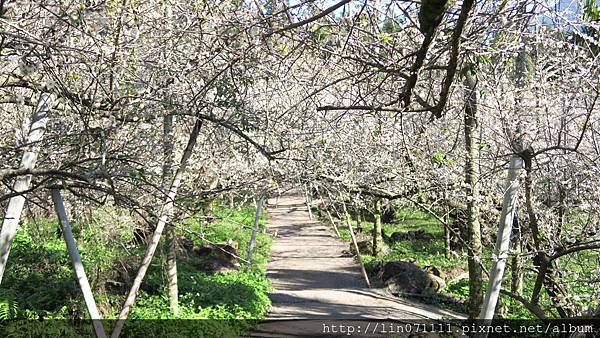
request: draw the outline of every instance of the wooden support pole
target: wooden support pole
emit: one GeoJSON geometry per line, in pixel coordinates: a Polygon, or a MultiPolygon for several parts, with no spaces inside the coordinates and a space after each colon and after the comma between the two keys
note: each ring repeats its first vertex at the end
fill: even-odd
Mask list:
{"type": "Polygon", "coordinates": [[[340,238],[341,237],[337,227],[333,218],[331,214],[328,209],[325,209],[329,219],[333,227],[338,238],[340,238]]]}
{"type": "Polygon", "coordinates": [[[68,220],[59,188],[53,188],[51,191],[52,199],[54,203],[55,210],[61,223],[63,236],[65,240],[70,258],[81,290],[83,294],[87,309],[93,324],[96,335],[99,338],[105,338],[106,336],[99,312],[96,305],[90,285],[87,278],[77,246],[72,231],[71,226],[68,220]]]}
{"type": "MultiPolygon", "coordinates": [[[[54,100],[53,95],[49,93],[42,93],[39,98],[36,109],[33,114],[30,129],[27,137],[25,150],[20,165],[20,169],[30,170],[34,168],[36,163],[39,144],[43,138],[48,120],[48,116],[54,100]]],[[[2,227],[0,231],[0,284],[3,277],[11,247],[20,219],[21,214],[25,203],[25,195],[18,195],[10,198],[2,223],[2,227]]],[[[13,186],[13,190],[18,193],[24,192],[29,189],[32,177],[31,175],[23,175],[16,178],[13,186]]]]}
{"type": "Polygon", "coordinates": [[[118,338],[122,330],[131,308],[133,306],[143,280],[154,256],[156,250],[164,229],[168,221],[174,207],[175,198],[182,181],[184,173],[196,143],[202,124],[202,119],[197,119],[189,137],[187,145],[185,149],[178,168],[175,173],[159,216],[157,224],[143,259],[127,297],[124,302],[118,319],[111,334],[111,338],[118,338]]]}
{"type": "Polygon", "coordinates": [[[347,210],[346,206],[344,202],[342,202],[344,212],[346,216],[347,222],[347,224],[351,237],[359,262],[361,270],[361,271],[366,282],[368,288],[372,288],[366,271],[364,267],[364,264],[362,259],[354,232],[351,223],[351,219],[350,215],[347,210]]]}
{"type": "MultiPolygon", "coordinates": [[[[508,173],[507,186],[504,196],[502,211],[499,227],[497,233],[497,238],[494,252],[492,260],[493,260],[488,286],[479,316],[480,319],[487,320],[493,320],[495,309],[497,303],[501,288],[502,281],[509,250],[510,238],[513,225],[513,220],[516,208],[518,192],[520,184],[519,179],[519,174],[523,165],[523,160],[516,154],[511,157],[508,173]]],[[[476,337],[486,337],[488,333],[479,335],[476,337]]]]}
{"type": "Polygon", "coordinates": [[[322,210],[324,209],[333,228],[338,238],[340,238],[341,237],[337,227],[333,218],[325,202],[324,203],[325,199],[319,190],[318,186],[316,186],[316,189],[319,195],[319,200],[321,201],[319,202],[323,204],[321,211],[322,210]]]}
{"type": "Polygon", "coordinates": [[[304,187],[305,193],[305,198],[306,204],[308,211],[310,220],[313,220],[313,217],[311,207],[311,203],[309,198],[308,189],[307,185],[305,183],[304,187]]]}
{"type": "Polygon", "coordinates": [[[257,202],[257,208],[251,237],[248,254],[247,261],[247,268],[250,268],[252,260],[253,251],[255,246],[257,232],[258,232],[260,218],[261,216],[263,205],[266,193],[266,191],[262,191],[260,196],[257,202]]]}

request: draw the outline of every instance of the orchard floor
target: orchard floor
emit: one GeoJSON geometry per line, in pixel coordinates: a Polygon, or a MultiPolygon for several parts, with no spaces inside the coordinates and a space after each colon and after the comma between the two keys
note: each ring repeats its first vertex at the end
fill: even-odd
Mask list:
{"type": "Polygon", "coordinates": [[[460,314],[410,300],[397,298],[380,289],[369,289],[361,274],[359,264],[351,257],[344,257],[342,251],[348,249],[348,244],[337,239],[330,228],[318,221],[310,220],[308,210],[301,195],[289,193],[281,196],[276,206],[276,199],[270,200],[268,210],[269,231],[276,234],[267,273],[274,289],[270,295],[272,307],[266,319],[260,323],[255,331],[250,334],[251,337],[316,337],[323,333],[324,325],[349,323],[353,320],[397,320],[409,322],[420,319],[465,318],[460,314]]]}

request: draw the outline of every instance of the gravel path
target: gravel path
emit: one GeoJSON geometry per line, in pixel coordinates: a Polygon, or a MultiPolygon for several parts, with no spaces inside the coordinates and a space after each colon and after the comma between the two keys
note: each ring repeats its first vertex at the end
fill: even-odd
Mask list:
{"type": "Polygon", "coordinates": [[[352,257],[343,257],[342,250],[349,248],[347,244],[336,238],[331,229],[320,222],[310,220],[304,200],[301,195],[285,194],[279,200],[278,207],[275,207],[275,200],[270,200],[268,209],[269,231],[277,234],[271,253],[271,259],[267,267],[267,273],[275,290],[271,295],[272,307],[267,317],[250,336],[255,337],[285,337],[318,336],[321,331],[310,332],[311,328],[315,330],[321,330],[323,325],[313,325],[315,321],[336,320],[392,319],[396,320],[417,319],[438,319],[452,317],[464,318],[459,314],[409,300],[396,298],[379,289],[367,289],[358,264],[352,257]],[[291,321],[296,319],[311,319],[311,322],[291,321]]]}

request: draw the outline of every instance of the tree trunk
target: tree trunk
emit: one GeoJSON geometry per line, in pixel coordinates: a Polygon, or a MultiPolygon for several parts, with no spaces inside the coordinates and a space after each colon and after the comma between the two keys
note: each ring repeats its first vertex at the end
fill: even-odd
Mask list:
{"type": "Polygon", "coordinates": [[[562,231],[565,223],[565,219],[567,207],[566,205],[567,193],[566,189],[563,184],[559,182],[558,185],[559,198],[558,215],[559,223],[557,228],[555,232],[555,237],[557,241],[561,241],[562,231]]]}
{"type": "Polygon", "coordinates": [[[555,261],[551,261],[548,265],[547,274],[545,280],[546,290],[555,307],[561,318],[571,318],[577,316],[578,312],[568,296],[568,292],[567,291],[562,283],[562,274],[559,267],[557,267],[555,261]]]}
{"type": "MultiPolygon", "coordinates": [[[[451,244],[451,233],[449,229],[451,225],[450,216],[450,212],[449,207],[447,203],[444,203],[445,207],[445,214],[443,219],[445,223],[444,228],[444,255],[447,259],[448,258],[450,257],[452,253],[451,244]]],[[[444,189],[444,200],[448,200],[447,193],[447,189],[444,189]]]]}
{"type": "MultiPolygon", "coordinates": [[[[45,132],[49,113],[53,103],[53,96],[49,93],[42,93],[38,101],[37,106],[33,114],[30,128],[26,142],[26,150],[21,160],[20,169],[28,170],[32,170],[35,166],[39,144],[42,139],[45,132]]],[[[25,201],[24,195],[18,195],[10,199],[4,217],[0,234],[0,283],[1,283],[6,266],[12,243],[18,226],[25,201]]],[[[16,178],[13,188],[14,192],[24,192],[28,190],[30,186],[32,175],[23,175],[16,178]]]]}
{"type": "Polygon", "coordinates": [[[515,234],[514,239],[514,251],[511,263],[511,289],[512,293],[516,295],[521,297],[523,294],[523,285],[522,256],[522,250],[521,229],[518,217],[515,215],[513,226],[515,234]]]}
{"type": "Polygon", "coordinates": [[[373,241],[373,254],[375,257],[381,252],[383,243],[382,233],[381,212],[381,200],[377,199],[375,206],[374,223],[372,235],[373,241]]]}
{"type": "Polygon", "coordinates": [[[482,272],[480,261],[482,254],[481,231],[479,217],[480,219],[480,213],[478,205],[479,197],[479,147],[477,137],[478,124],[477,113],[477,99],[476,82],[471,74],[467,74],[465,78],[465,83],[467,90],[465,112],[464,118],[465,122],[465,147],[466,151],[465,172],[465,181],[467,188],[466,196],[467,204],[467,229],[469,241],[468,256],[469,284],[469,317],[475,319],[478,315],[483,296],[482,291],[482,272]]]}
{"type": "MultiPolygon", "coordinates": [[[[172,312],[176,317],[179,313],[178,298],[177,260],[176,246],[177,244],[175,230],[172,224],[168,223],[166,226],[166,239],[165,243],[166,261],[166,280],[170,306],[172,312]]],[[[166,115],[163,119],[163,157],[162,190],[165,195],[167,194],[166,188],[172,175],[173,153],[173,141],[174,137],[173,130],[173,125],[174,119],[173,115],[166,115]]],[[[172,218],[172,211],[169,211],[168,218],[172,218]]]]}
{"type": "Polygon", "coordinates": [[[118,338],[131,307],[134,303],[141,284],[153,257],[165,226],[174,207],[174,202],[178,189],[181,184],[182,177],[197,140],[202,124],[202,120],[198,119],[195,124],[189,137],[188,143],[181,160],[179,167],[176,171],[168,192],[167,196],[162,209],[160,213],[158,222],[140,267],[121,311],[119,315],[119,319],[116,323],[111,336],[113,338],[118,338]]]}
{"type": "Polygon", "coordinates": [[[451,257],[452,252],[451,241],[451,233],[448,228],[448,227],[452,226],[451,225],[448,213],[445,219],[447,225],[448,223],[448,226],[444,226],[444,256],[447,258],[451,257]]]}
{"type": "MultiPolygon", "coordinates": [[[[514,295],[519,297],[523,297],[523,284],[524,280],[523,269],[523,260],[522,256],[523,248],[522,233],[520,224],[518,214],[515,214],[513,224],[514,238],[513,251],[513,255],[511,261],[511,290],[514,295]]],[[[515,303],[513,299],[512,309],[516,310],[518,306],[518,303],[515,303]]]]}
{"type": "Polygon", "coordinates": [[[525,184],[525,198],[526,206],[529,218],[529,225],[532,232],[536,254],[533,259],[534,267],[537,269],[538,273],[532,294],[532,298],[531,302],[536,305],[538,304],[540,293],[543,285],[545,285],[545,289],[550,299],[562,318],[567,318],[573,316],[577,312],[567,296],[567,292],[562,285],[560,272],[555,267],[554,262],[550,260],[542,241],[542,236],[534,204],[532,167],[533,161],[530,152],[525,152],[525,167],[526,171],[525,184]]]}
{"type": "Polygon", "coordinates": [[[363,224],[362,209],[361,211],[359,207],[356,207],[356,212],[355,212],[357,223],[357,232],[362,233],[363,231],[363,224]]]}
{"type": "Polygon", "coordinates": [[[90,285],[88,281],[76,243],[67,216],[59,189],[55,188],[51,192],[53,203],[54,201],[55,210],[62,226],[62,231],[78,282],[82,291],[87,308],[94,327],[97,338],[102,338],[106,337],[103,325],[101,321],[101,317],[97,308],[90,285]]]}
{"type": "Polygon", "coordinates": [[[490,320],[493,319],[495,310],[500,292],[509,248],[511,232],[513,224],[513,218],[516,211],[516,207],[518,198],[519,182],[519,173],[522,167],[522,160],[520,156],[515,154],[511,156],[508,172],[507,186],[504,196],[502,210],[493,257],[493,262],[489,280],[488,286],[479,316],[480,319],[490,320]]]}

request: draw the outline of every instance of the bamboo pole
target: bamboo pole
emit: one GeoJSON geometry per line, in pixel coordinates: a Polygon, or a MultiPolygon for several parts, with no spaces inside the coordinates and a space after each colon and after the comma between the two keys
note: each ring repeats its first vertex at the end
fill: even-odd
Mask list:
{"type": "MultiPolygon", "coordinates": [[[[494,316],[495,309],[499,296],[509,250],[510,238],[513,225],[513,220],[516,208],[519,186],[520,184],[518,175],[522,167],[523,160],[516,154],[511,157],[508,172],[507,187],[504,195],[502,212],[493,257],[493,263],[490,275],[488,286],[479,316],[479,318],[490,322],[494,316]]],[[[477,337],[487,337],[486,333],[477,337]]]]}
{"type": "Polygon", "coordinates": [[[361,270],[361,274],[362,273],[365,280],[368,288],[371,288],[371,286],[366,270],[365,270],[363,261],[361,256],[360,253],[355,235],[351,224],[351,220],[350,215],[347,210],[346,206],[344,202],[342,202],[344,212],[346,216],[347,222],[347,224],[351,237],[359,262],[361,270]]]}
{"type": "MultiPolygon", "coordinates": [[[[26,150],[23,154],[19,169],[25,169],[30,170],[34,168],[36,163],[39,143],[43,138],[48,120],[48,115],[53,103],[53,95],[49,93],[42,93],[39,98],[36,109],[33,114],[30,128],[26,142],[26,150]]],[[[24,207],[25,201],[24,195],[18,195],[11,198],[10,199],[4,216],[0,233],[0,283],[1,283],[10,251],[11,246],[19,223],[21,214],[24,207]]],[[[20,193],[28,190],[30,186],[32,175],[24,175],[17,177],[13,186],[14,191],[20,193]]]]}
{"type": "MultiPolygon", "coordinates": [[[[340,221],[340,224],[343,224],[343,219],[340,213],[336,207],[330,194],[328,194],[329,204],[336,215],[340,221]]],[[[338,230],[337,226],[335,226],[335,223],[333,218],[330,213],[330,219],[333,223],[334,224],[334,228],[339,237],[341,238],[341,236],[338,230]]],[[[329,209],[326,210],[329,211],[329,209]]]]}
{"type": "Polygon", "coordinates": [[[119,337],[130,310],[134,303],[138,293],[139,289],[152,260],[165,227],[169,220],[169,216],[174,206],[174,202],[186,168],[189,159],[195,146],[202,124],[202,120],[197,119],[188,139],[188,143],[185,149],[179,165],[171,184],[158,220],[158,222],[146,252],[132,286],[124,303],[116,323],[111,334],[111,338],[117,338],[119,337]]]}
{"type": "Polygon", "coordinates": [[[90,285],[87,278],[77,246],[72,231],[71,226],[68,220],[62,197],[58,188],[53,188],[51,191],[52,198],[56,212],[61,224],[63,236],[66,243],[69,255],[81,290],[83,294],[87,309],[93,324],[96,335],[99,338],[105,338],[106,336],[99,312],[96,305],[90,285]]]}
{"type": "Polygon", "coordinates": [[[260,196],[257,202],[257,209],[254,222],[249,248],[247,260],[247,268],[250,268],[252,260],[253,251],[255,246],[257,232],[258,232],[259,223],[262,211],[264,201],[266,193],[266,191],[262,191],[260,196]]]}
{"type": "Polygon", "coordinates": [[[304,187],[305,195],[305,200],[309,215],[310,220],[313,220],[313,217],[310,203],[308,191],[307,185],[305,183],[304,187]]]}
{"type": "Polygon", "coordinates": [[[338,238],[340,238],[341,237],[337,227],[333,218],[331,214],[328,209],[325,209],[329,219],[333,227],[338,238]]]}
{"type": "MultiPolygon", "coordinates": [[[[322,204],[323,204],[323,208],[327,214],[329,220],[332,225],[337,236],[339,238],[341,237],[337,227],[333,218],[328,208],[327,209],[327,204],[323,201],[325,201],[325,199],[319,190],[318,186],[316,186],[317,191],[319,194],[319,198],[322,204]]],[[[329,204],[331,204],[331,199],[330,202],[329,204]]]]}

